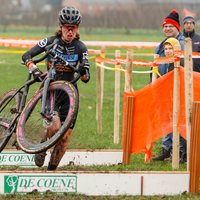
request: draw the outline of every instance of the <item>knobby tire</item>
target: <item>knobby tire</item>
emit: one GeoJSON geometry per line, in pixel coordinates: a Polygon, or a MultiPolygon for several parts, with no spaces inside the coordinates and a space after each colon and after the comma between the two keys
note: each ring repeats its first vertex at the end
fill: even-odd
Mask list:
{"type": "MultiPolygon", "coordinates": [[[[9,135],[9,134],[13,127],[10,127],[10,123],[12,122],[14,117],[15,117],[17,112],[19,109],[19,107],[21,99],[22,94],[18,92],[15,96],[6,106],[1,112],[0,115],[0,152],[2,152],[12,135],[13,134],[9,135]],[[7,135],[9,136],[6,136],[7,135]]],[[[15,94],[17,90],[16,88],[12,88],[5,93],[0,100],[0,111],[4,106],[11,98],[15,94]]]]}
{"type": "MultiPolygon", "coordinates": [[[[69,128],[74,119],[77,114],[78,110],[78,105],[79,103],[77,90],[75,88],[71,83],[63,81],[57,81],[50,84],[48,88],[48,94],[52,94],[56,96],[55,101],[58,103],[55,105],[60,105],[60,102],[65,102],[65,104],[69,106],[69,109],[67,115],[64,119],[60,128],[52,137],[47,139],[46,141],[41,143],[41,141],[47,128],[52,127],[53,129],[53,122],[49,125],[44,118],[40,113],[42,105],[41,99],[43,92],[43,87],[39,92],[34,95],[26,105],[19,118],[18,123],[16,135],[16,139],[20,148],[25,152],[33,154],[42,152],[52,147],[65,133],[69,128]]],[[[61,108],[54,105],[53,112],[56,113],[56,118],[58,114],[60,120],[63,116],[58,112],[61,108]]],[[[44,106],[47,111],[51,109],[51,103],[44,106]]]]}

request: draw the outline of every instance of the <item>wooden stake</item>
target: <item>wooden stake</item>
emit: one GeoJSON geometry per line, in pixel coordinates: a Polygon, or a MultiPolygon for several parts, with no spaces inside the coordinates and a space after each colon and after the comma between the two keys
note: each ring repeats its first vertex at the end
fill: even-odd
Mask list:
{"type": "MultiPolygon", "coordinates": [[[[104,68],[102,67],[100,68],[101,74],[101,110],[103,107],[103,98],[104,84],[104,68]]],[[[105,48],[103,45],[101,48],[101,57],[103,57],[104,59],[105,55],[105,48]]],[[[104,65],[104,62],[103,62],[100,64],[104,65]]]]}
{"type": "Polygon", "coordinates": [[[124,136],[123,155],[123,164],[130,164],[131,150],[132,139],[133,127],[133,119],[134,113],[135,97],[131,96],[129,96],[127,97],[126,112],[125,129],[124,136]]]}
{"type": "Polygon", "coordinates": [[[190,150],[190,158],[189,163],[190,175],[190,179],[189,192],[194,194],[199,195],[199,178],[200,160],[200,125],[199,127],[200,121],[200,102],[194,102],[193,105],[192,115],[191,126],[191,138],[190,143],[191,141],[190,150]]]}
{"type": "MultiPolygon", "coordinates": [[[[173,146],[172,163],[172,168],[174,169],[178,169],[179,167],[179,133],[177,127],[178,120],[180,112],[180,72],[179,68],[180,64],[180,61],[174,63],[174,88],[173,105],[173,146]]],[[[175,50],[179,50],[181,49],[180,45],[175,45],[175,50]]]]}
{"type": "MultiPolygon", "coordinates": [[[[120,71],[115,71],[115,93],[114,110],[114,143],[117,144],[119,143],[119,116],[120,100],[120,71]]],[[[121,54],[120,50],[116,50],[115,53],[115,57],[120,57],[121,55],[121,54]]],[[[120,67],[116,65],[115,68],[116,68],[120,67]]]]}
{"type": "MultiPolygon", "coordinates": [[[[125,121],[124,136],[123,155],[123,164],[130,164],[131,147],[132,141],[133,123],[134,108],[135,98],[131,96],[129,96],[127,97],[126,114],[125,121]]],[[[125,91],[129,93],[131,93],[132,79],[132,67],[133,55],[133,51],[132,49],[128,49],[127,52],[126,72],[125,81],[125,91]]]]}
{"type": "MultiPolygon", "coordinates": [[[[156,80],[157,78],[157,74],[158,73],[154,72],[152,74],[152,82],[156,80]]],[[[159,58],[159,54],[155,54],[154,57],[155,58],[159,58]]],[[[153,67],[153,69],[156,69],[158,67],[153,67]]]]}
{"type": "Polygon", "coordinates": [[[129,93],[131,93],[132,79],[132,70],[133,54],[133,49],[128,49],[127,52],[127,58],[126,67],[125,82],[125,91],[129,93]]]}
{"type": "MultiPolygon", "coordinates": [[[[97,95],[97,110],[96,108],[97,113],[96,118],[97,116],[97,130],[98,134],[101,134],[102,132],[102,113],[101,104],[102,106],[101,99],[101,71],[100,67],[97,66],[96,69],[96,79],[97,95]]],[[[100,53],[102,52],[98,51],[97,56],[100,56],[100,53]]]]}
{"type": "Polygon", "coordinates": [[[190,144],[191,126],[192,107],[193,103],[193,70],[192,51],[192,42],[191,38],[187,37],[189,38],[185,38],[184,43],[184,59],[185,77],[185,96],[186,114],[186,125],[187,143],[187,170],[189,170],[190,149],[190,144]]]}

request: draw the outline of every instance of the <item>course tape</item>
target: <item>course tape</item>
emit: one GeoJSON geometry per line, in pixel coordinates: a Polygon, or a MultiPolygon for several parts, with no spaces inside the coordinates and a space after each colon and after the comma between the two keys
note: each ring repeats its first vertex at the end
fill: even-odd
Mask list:
{"type": "MultiPolygon", "coordinates": [[[[108,67],[99,63],[96,63],[96,66],[100,67],[113,71],[120,71],[125,72],[127,71],[122,68],[120,68],[114,67],[116,68],[108,67]]],[[[153,71],[154,70],[150,71],[132,71],[132,73],[152,73],[153,71]]]]}
{"type": "MultiPolygon", "coordinates": [[[[141,66],[148,67],[152,67],[153,65],[153,63],[148,61],[139,60],[137,59],[133,59],[133,65],[141,66]]],[[[122,57],[116,57],[116,61],[120,63],[126,64],[126,58],[122,57]]]]}
{"type": "Polygon", "coordinates": [[[172,56],[166,56],[168,57],[154,58],[154,64],[160,64],[173,63],[179,61],[180,61],[180,57],[172,56]]]}
{"type": "MultiPolygon", "coordinates": [[[[145,61],[136,59],[133,59],[133,60],[132,64],[137,66],[152,67],[158,66],[158,64],[162,64],[171,63],[175,62],[180,61],[180,57],[184,57],[184,51],[175,51],[175,56],[169,56],[157,58],[154,58],[154,62],[145,61]]],[[[120,63],[122,64],[126,64],[127,60],[125,57],[116,57],[116,60],[108,58],[100,57],[97,56],[96,58],[96,62],[99,63],[103,62],[109,64],[119,65],[120,63]]],[[[192,54],[192,58],[200,58],[200,53],[196,52],[193,52],[192,54]]]]}
{"type": "MultiPolygon", "coordinates": [[[[5,53],[24,53],[27,51],[25,50],[2,50],[1,48],[0,52],[5,53]]],[[[88,53],[92,53],[96,54],[98,50],[88,49],[88,53]]]]}
{"type": "MultiPolygon", "coordinates": [[[[105,62],[103,63],[118,65],[119,63],[124,64],[126,64],[126,58],[122,57],[116,57],[116,60],[108,58],[98,57],[97,55],[96,60],[97,63],[105,62]]],[[[153,65],[153,63],[148,61],[139,60],[135,59],[133,59],[133,63],[131,64],[139,66],[152,67],[153,65]]]]}
{"type": "MultiPolygon", "coordinates": [[[[184,51],[178,50],[175,51],[175,56],[178,57],[182,57],[180,58],[184,57],[184,51]]],[[[198,52],[192,52],[192,58],[200,58],[200,53],[198,52]]]]}

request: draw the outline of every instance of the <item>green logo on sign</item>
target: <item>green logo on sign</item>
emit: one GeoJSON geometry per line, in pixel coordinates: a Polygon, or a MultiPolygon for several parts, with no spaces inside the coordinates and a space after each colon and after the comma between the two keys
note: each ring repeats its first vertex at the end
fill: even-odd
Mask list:
{"type": "Polygon", "coordinates": [[[12,193],[16,192],[16,187],[18,183],[18,177],[16,176],[11,175],[9,176],[5,176],[4,179],[4,192],[7,193],[12,193]]]}
{"type": "Polygon", "coordinates": [[[65,176],[57,175],[59,176],[54,176],[48,175],[50,176],[38,175],[22,175],[18,176],[8,175],[10,176],[6,175],[4,177],[4,193],[25,193],[30,192],[36,189],[40,192],[42,193],[48,191],[46,190],[50,190],[53,192],[62,193],[66,192],[71,193],[75,193],[77,190],[77,177],[75,176],[65,176]]]}

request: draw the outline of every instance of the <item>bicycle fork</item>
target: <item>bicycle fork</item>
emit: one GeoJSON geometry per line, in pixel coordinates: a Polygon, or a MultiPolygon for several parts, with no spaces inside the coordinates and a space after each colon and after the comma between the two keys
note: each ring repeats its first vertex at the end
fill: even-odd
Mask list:
{"type": "Polygon", "coordinates": [[[55,97],[54,99],[54,94],[52,91],[50,94],[50,111],[49,115],[45,110],[47,105],[47,100],[48,88],[51,81],[54,81],[55,71],[55,61],[53,61],[50,69],[48,70],[50,70],[49,77],[48,76],[45,82],[43,91],[42,100],[42,109],[40,113],[43,118],[46,119],[47,119],[48,122],[52,122],[53,118],[52,111],[53,111],[54,101],[55,97]]]}

